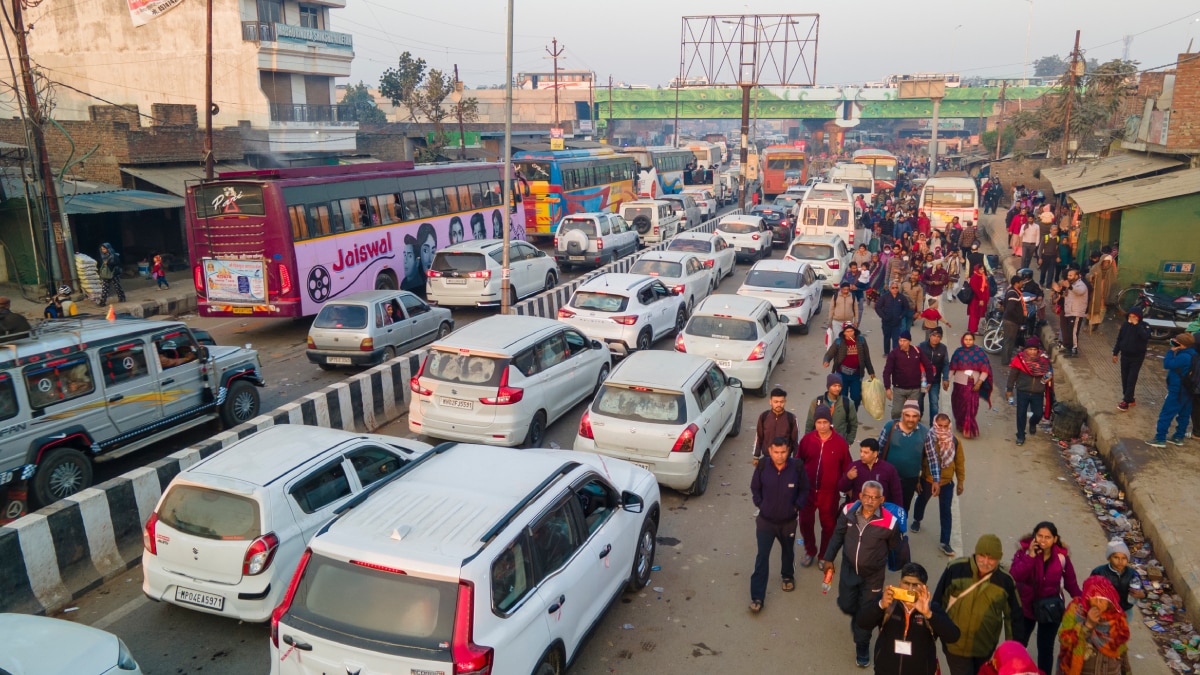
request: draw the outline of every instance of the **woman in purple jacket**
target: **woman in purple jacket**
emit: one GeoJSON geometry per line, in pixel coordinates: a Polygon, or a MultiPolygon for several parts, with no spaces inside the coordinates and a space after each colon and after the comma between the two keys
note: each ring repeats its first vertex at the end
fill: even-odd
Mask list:
{"type": "Polygon", "coordinates": [[[1040,522],[1035,527],[1031,536],[1022,539],[1012,561],[1011,575],[1016,583],[1021,602],[1023,616],[1013,624],[1017,640],[1027,647],[1036,627],[1037,633],[1037,658],[1039,666],[1046,673],[1051,672],[1054,662],[1056,638],[1066,602],[1081,595],[1075,571],[1067,548],[1059,536],[1056,526],[1050,522],[1040,522]],[[1064,589],[1070,597],[1064,600],[1062,596],[1064,589]]]}

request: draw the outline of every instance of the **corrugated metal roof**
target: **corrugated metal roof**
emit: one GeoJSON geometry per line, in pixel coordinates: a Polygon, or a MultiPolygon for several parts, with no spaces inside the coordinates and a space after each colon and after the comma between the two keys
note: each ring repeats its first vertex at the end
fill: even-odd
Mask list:
{"type": "Polygon", "coordinates": [[[1084,213],[1095,213],[1101,211],[1117,209],[1191,194],[1200,193],[1200,169],[1190,169],[1075,192],[1070,195],[1084,213]]]}
{"type": "MultiPolygon", "coordinates": [[[[187,181],[197,181],[205,178],[205,168],[197,164],[171,167],[121,167],[122,172],[156,186],[172,194],[182,197],[186,194],[185,185],[187,181]]],[[[246,163],[218,163],[215,168],[215,175],[225,172],[240,171],[252,171],[256,169],[246,163]]]]}
{"type": "Polygon", "coordinates": [[[109,192],[101,192],[64,196],[67,213],[71,215],[87,215],[183,207],[185,201],[179,197],[137,190],[120,190],[109,192]]]}
{"type": "Polygon", "coordinates": [[[1041,175],[1050,182],[1055,193],[1061,194],[1114,182],[1176,167],[1183,165],[1180,161],[1160,156],[1133,154],[1122,154],[1102,159],[1042,170],[1041,175]]]}

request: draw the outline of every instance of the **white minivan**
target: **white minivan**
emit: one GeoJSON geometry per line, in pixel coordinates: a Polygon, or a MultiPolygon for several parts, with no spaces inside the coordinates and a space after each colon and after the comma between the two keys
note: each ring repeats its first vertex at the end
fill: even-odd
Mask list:
{"type": "Polygon", "coordinates": [[[820,183],[812,187],[808,194],[800,204],[795,233],[797,237],[817,235],[836,235],[842,238],[848,248],[854,248],[856,237],[855,208],[850,188],[847,184],[820,183]]]}
{"type": "Polygon", "coordinates": [[[962,224],[968,221],[978,222],[979,210],[979,195],[974,180],[968,177],[933,177],[926,181],[921,192],[919,210],[929,216],[932,228],[943,230],[957,216],[962,224]]]}

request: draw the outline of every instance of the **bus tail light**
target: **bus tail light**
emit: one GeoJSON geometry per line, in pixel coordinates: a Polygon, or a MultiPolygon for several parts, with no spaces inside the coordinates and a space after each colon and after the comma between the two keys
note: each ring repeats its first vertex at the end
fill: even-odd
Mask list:
{"type": "Polygon", "coordinates": [[[360,344],[360,351],[374,351],[373,338],[364,338],[360,344]]]}
{"type": "Polygon", "coordinates": [[[973,211],[973,218],[975,222],[978,222],[979,216],[979,210],[980,209],[976,208],[973,211]]]}
{"type": "Polygon", "coordinates": [[[848,244],[853,246],[855,242],[855,233],[854,228],[850,228],[848,244]]]}
{"type": "Polygon", "coordinates": [[[206,297],[202,265],[196,265],[194,268],[194,283],[197,293],[202,297],[206,297]]]}
{"type": "Polygon", "coordinates": [[[287,296],[291,294],[293,290],[293,286],[290,273],[286,265],[281,263],[278,267],[280,283],[280,294],[283,296],[287,296]]]}
{"type": "Polygon", "coordinates": [[[693,451],[695,438],[699,430],[697,424],[693,423],[688,425],[680,435],[672,448],[671,452],[687,452],[689,453],[693,451]]]}

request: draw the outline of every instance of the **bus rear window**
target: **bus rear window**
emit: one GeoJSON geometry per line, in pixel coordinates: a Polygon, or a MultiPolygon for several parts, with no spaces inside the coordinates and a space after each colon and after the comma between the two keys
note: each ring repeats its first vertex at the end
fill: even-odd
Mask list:
{"type": "Polygon", "coordinates": [[[194,209],[197,218],[206,218],[222,216],[265,215],[263,191],[259,184],[210,184],[195,187],[193,191],[194,209]]]}

